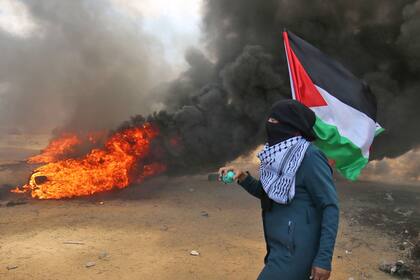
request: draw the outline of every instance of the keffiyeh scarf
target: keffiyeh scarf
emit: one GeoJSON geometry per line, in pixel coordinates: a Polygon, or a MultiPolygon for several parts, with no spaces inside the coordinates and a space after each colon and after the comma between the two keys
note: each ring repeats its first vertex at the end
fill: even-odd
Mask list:
{"type": "Polygon", "coordinates": [[[271,146],[266,144],[261,152],[257,155],[261,162],[260,167],[260,180],[265,191],[269,198],[280,204],[287,204],[291,202],[295,194],[295,181],[296,173],[304,157],[306,150],[311,143],[301,136],[293,137],[271,146]]]}

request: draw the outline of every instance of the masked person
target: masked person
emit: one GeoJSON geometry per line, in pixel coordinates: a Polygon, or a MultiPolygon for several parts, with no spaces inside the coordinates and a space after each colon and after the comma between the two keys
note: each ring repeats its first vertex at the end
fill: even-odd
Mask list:
{"type": "Polygon", "coordinates": [[[297,101],[291,100],[283,100],[274,104],[266,124],[267,136],[267,143],[258,156],[261,162],[260,167],[260,180],[253,178],[248,172],[244,172],[233,166],[224,167],[219,170],[220,176],[231,170],[235,173],[235,179],[248,192],[261,200],[263,225],[267,251],[264,261],[265,265],[258,278],[260,280],[302,280],[306,279],[323,280],[329,279],[334,246],[338,227],[339,212],[337,195],[332,177],[332,171],[324,154],[310,142],[316,139],[312,129],[315,122],[315,114],[308,108],[297,101]]]}

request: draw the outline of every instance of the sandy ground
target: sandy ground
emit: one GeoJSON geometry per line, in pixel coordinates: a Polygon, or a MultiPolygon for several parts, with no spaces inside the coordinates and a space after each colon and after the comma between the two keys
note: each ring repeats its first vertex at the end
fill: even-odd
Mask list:
{"type": "MultiPolygon", "coordinates": [[[[20,201],[22,196],[8,193],[8,189],[14,185],[23,182],[30,172],[29,167],[21,163],[11,164],[9,159],[6,165],[0,166],[0,279],[122,279],[255,279],[262,267],[265,250],[259,206],[259,202],[237,186],[208,182],[206,175],[170,178],[163,176],[123,190],[80,199],[53,201],[44,201],[23,199],[24,204],[12,206],[10,202],[20,201]],[[199,251],[200,256],[190,256],[191,250],[199,251]],[[66,241],[76,241],[84,244],[65,244],[66,241]],[[86,268],[88,262],[94,262],[94,266],[86,268]]],[[[337,182],[341,205],[341,223],[333,263],[332,279],[342,280],[373,279],[383,280],[394,279],[378,270],[378,265],[385,260],[391,261],[407,258],[409,248],[399,248],[401,243],[418,234],[420,224],[419,217],[420,187],[362,183],[353,184],[337,182]]]]}

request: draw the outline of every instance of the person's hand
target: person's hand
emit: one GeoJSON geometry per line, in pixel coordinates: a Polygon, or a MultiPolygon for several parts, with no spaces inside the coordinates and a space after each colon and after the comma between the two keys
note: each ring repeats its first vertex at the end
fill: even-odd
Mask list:
{"type": "Polygon", "coordinates": [[[311,275],[309,279],[316,280],[327,280],[330,278],[330,274],[331,272],[327,270],[317,267],[312,267],[311,275]]]}
{"type": "Polygon", "coordinates": [[[234,166],[228,166],[218,169],[220,170],[218,172],[221,179],[227,172],[232,171],[235,173],[234,180],[237,181],[241,182],[243,180],[247,177],[247,173],[246,173],[243,171],[234,166]]]}

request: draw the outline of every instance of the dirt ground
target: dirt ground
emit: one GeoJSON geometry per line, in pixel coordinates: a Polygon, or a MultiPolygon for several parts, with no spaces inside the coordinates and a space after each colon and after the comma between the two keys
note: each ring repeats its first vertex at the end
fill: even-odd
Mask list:
{"type": "MultiPolygon", "coordinates": [[[[265,253],[259,203],[238,186],[208,182],[205,174],[172,178],[164,176],[152,179],[140,185],[131,186],[126,189],[79,199],[52,201],[42,201],[22,198],[22,195],[11,194],[7,191],[16,184],[23,182],[30,173],[30,166],[4,158],[0,173],[0,279],[43,279],[255,279],[262,268],[265,253]],[[192,250],[199,251],[199,256],[189,255],[192,250]],[[83,244],[65,244],[69,241],[83,244]],[[87,263],[95,265],[86,268],[87,263]],[[24,204],[14,205],[17,201],[24,204]]],[[[418,234],[420,226],[420,186],[399,186],[365,182],[351,183],[338,181],[337,186],[340,195],[341,211],[340,227],[334,256],[332,280],[375,279],[380,280],[395,279],[378,270],[378,265],[383,261],[395,261],[399,259],[407,259],[411,240],[418,234]],[[400,244],[408,244],[403,249],[400,244]]]]}

